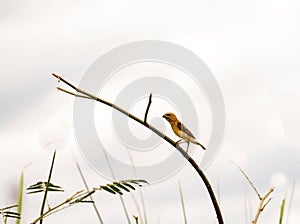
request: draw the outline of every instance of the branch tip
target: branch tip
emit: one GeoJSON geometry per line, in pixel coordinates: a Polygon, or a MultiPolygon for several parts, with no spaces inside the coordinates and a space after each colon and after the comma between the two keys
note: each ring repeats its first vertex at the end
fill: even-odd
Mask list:
{"type": "Polygon", "coordinates": [[[150,93],[147,107],[145,112],[144,119],[144,124],[148,123],[147,122],[147,118],[151,103],[152,103],[152,93],[150,93]]]}
{"type": "Polygon", "coordinates": [[[60,77],[60,76],[54,73],[52,73],[52,77],[53,76],[59,79],[60,77]]]}
{"type": "Polygon", "coordinates": [[[61,78],[60,76],[54,73],[52,73],[53,76],[58,79],[58,82],[60,82],[61,78]]]}

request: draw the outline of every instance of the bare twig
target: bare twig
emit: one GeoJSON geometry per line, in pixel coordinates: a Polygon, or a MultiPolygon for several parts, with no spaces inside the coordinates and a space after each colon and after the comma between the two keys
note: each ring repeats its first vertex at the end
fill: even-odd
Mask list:
{"type": "MultiPolygon", "coordinates": [[[[54,74],[51,74],[55,77],[60,81],[64,82],[66,84],[76,91],[76,92],[87,96],[96,101],[100,102],[109,106],[117,110],[132,119],[146,127],[155,133],[166,141],[179,151],[188,161],[192,166],[201,178],[205,185],[207,189],[214,207],[217,217],[219,223],[222,224],[224,223],[219,205],[211,185],[207,178],[203,172],[194,160],[187,154],[183,148],[176,144],[176,142],[154,127],[135,116],[129,113],[123,109],[118,106],[111,103],[95,96],[80,89],[76,87],[58,75],[54,74]]],[[[70,93],[67,91],[63,91],[65,92],[72,95],[77,96],[77,94],[70,93]]]]}
{"type": "MultiPolygon", "coordinates": [[[[273,198],[269,198],[268,201],[263,205],[262,210],[267,206],[267,205],[273,198]]],[[[272,191],[274,191],[274,189],[272,191]]],[[[270,189],[271,190],[271,189],[270,189]]]]}
{"type": "Polygon", "coordinates": [[[135,218],[135,223],[138,224],[138,216],[133,215],[134,220],[135,218]]]}
{"type": "MultiPolygon", "coordinates": [[[[89,187],[86,180],[80,167],[78,163],[79,162],[76,162],[76,166],[82,180],[86,189],[86,191],[90,191],[89,188],[89,187]]],[[[101,224],[104,224],[102,218],[98,209],[95,203],[93,203],[93,206],[96,213],[98,219],[101,224]]],[[[91,201],[94,201],[93,197],[91,194],[89,197],[91,201]]]]}
{"type": "Polygon", "coordinates": [[[237,167],[243,175],[247,180],[248,182],[256,193],[260,200],[261,198],[261,196],[256,188],[250,179],[242,169],[242,168],[232,161],[233,165],[234,163],[236,167],[237,165],[237,167]]]}
{"type": "Polygon", "coordinates": [[[152,93],[150,93],[149,98],[148,104],[145,112],[144,120],[144,124],[148,123],[147,122],[147,118],[151,103],[152,103],[152,93]]]}
{"type": "Polygon", "coordinates": [[[89,96],[82,95],[75,93],[72,92],[59,87],[56,88],[61,91],[69,94],[74,96],[84,98],[91,99],[93,98],[87,97],[89,96]]]}
{"type": "MultiPolygon", "coordinates": [[[[44,212],[44,208],[47,201],[47,198],[49,186],[48,182],[49,184],[51,179],[54,164],[56,153],[56,151],[54,151],[51,165],[50,170],[48,177],[48,179],[46,187],[44,194],[43,200],[40,213],[41,216],[41,218],[44,212]]],[[[44,223],[43,222],[43,218],[42,218],[38,221],[40,221],[40,224],[44,223]]]]}
{"type": "Polygon", "coordinates": [[[51,213],[52,213],[56,210],[72,201],[73,200],[80,197],[81,196],[87,193],[82,190],[80,191],[79,191],[74,194],[70,197],[68,198],[64,201],[57,205],[52,208],[49,209],[44,213],[32,222],[31,224],[34,224],[42,220],[43,220],[43,218],[47,216],[51,213]]]}
{"type": "Polygon", "coordinates": [[[260,198],[260,202],[255,216],[252,222],[252,224],[256,224],[259,217],[261,213],[269,202],[270,202],[272,198],[271,199],[270,197],[266,203],[264,203],[265,201],[274,190],[274,188],[271,188],[264,196],[260,198]]]}
{"type": "Polygon", "coordinates": [[[254,185],[252,181],[250,179],[242,169],[241,167],[236,164],[237,163],[232,162],[240,171],[246,179],[253,189],[257,195],[259,199],[259,205],[255,216],[253,220],[252,219],[252,224],[257,224],[257,221],[261,213],[272,199],[273,198],[268,198],[270,194],[274,191],[274,188],[272,188],[263,196],[261,196],[257,189],[254,185]],[[268,199],[266,203],[265,202],[266,199],[268,199]]]}
{"type": "Polygon", "coordinates": [[[12,208],[18,207],[18,205],[11,205],[13,206],[9,206],[4,208],[0,208],[0,211],[8,210],[12,208]]]}

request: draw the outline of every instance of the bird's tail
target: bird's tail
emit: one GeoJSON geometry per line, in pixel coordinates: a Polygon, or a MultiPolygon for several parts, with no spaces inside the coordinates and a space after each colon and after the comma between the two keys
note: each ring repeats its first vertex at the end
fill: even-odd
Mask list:
{"type": "Polygon", "coordinates": [[[197,142],[195,143],[203,148],[203,150],[207,150],[206,149],[201,143],[197,142]]]}
{"type": "Polygon", "coordinates": [[[206,148],[194,138],[190,138],[189,141],[193,143],[202,147],[204,151],[205,149],[206,151],[206,148]]]}

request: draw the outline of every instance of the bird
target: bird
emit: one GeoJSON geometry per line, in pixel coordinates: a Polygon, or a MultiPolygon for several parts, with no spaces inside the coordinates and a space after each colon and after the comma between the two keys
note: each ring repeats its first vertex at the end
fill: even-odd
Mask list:
{"type": "Polygon", "coordinates": [[[187,142],[187,148],[186,152],[188,151],[189,143],[191,142],[202,147],[205,151],[206,149],[202,144],[197,141],[195,137],[191,132],[183,123],[178,120],[175,114],[171,112],[166,112],[162,117],[166,119],[170,124],[173,131],[177,136],[181,138],[180,140],[176,142],[176,145],[182,141],[187,142]]]}

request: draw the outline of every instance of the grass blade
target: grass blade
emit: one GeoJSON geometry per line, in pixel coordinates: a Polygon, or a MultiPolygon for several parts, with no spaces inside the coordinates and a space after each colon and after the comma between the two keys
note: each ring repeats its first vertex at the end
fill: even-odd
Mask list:
{"type": "MultiPolygon", "coordinates": [[[[86,180],[80,167],[78,163],[76,161],[76,166],[83,182],[85,187],[88,192],[89,190],[89,188],[86,180]]],[[[100,223],[103,224],[104,224],[102,218],[98,209],[96,205],[96,203],[92,203],[97,216],[100,223]]],[[[89,198],[92,200],[90,201],[94,201],[92,195],[89,196],[89,198]]]]}
{"type": "Polygon", "coordinates": [[[187,224],[187,219],[185,207],[183,194],[182,192],[181,183],[182,182],[178,181],[178,185],[180,196],[181,203],[184,220],[184,223],[187,224]]]}
{"type": "MultiPolygon", "coordinates": [[[[46,189],[45,191],[43,200],[41,208],[40,215],[42,216],[44,212],[44,208],[46,203],[47,197],[48,192],[49,184],[47,184],[46,189]]],[[[50,170],[47,183],[50,183],[51,178],[53,170],[54,163],[56,154],[56,151],[54,151],[52,161],[50,170]]],[[[40,222],[40,224],[44,223],[43,222],[43,219],[41,219],[40,222]]]]}
{"type": "Polygon", "coordinates": [[[286,199],[284,198],[282,201],[280,212],[280,215],[279,224],[282,224],[284,213],[285,203],[286,199]]]}
{"type": "MultiPolygon", "coordinates": [[[[23,195],[24,178],[24,170],[23,170],[20,177],[19,187],[18,202],[18,206],[17,213],[21,216],[22,209],[23,195]]],[[[16,224],[20,224],[20,219],[18,219],[20,218],[16,219],[16,224]]]]}
{"type": "Polygon", "coordinates": [[[288,224],[289,220],[289,218],[292,206],[294,195],[296,183],[295,179],[294,177],[293,184],[291,194],[290,196],[288,208],[286,218],[287,216],[286,220],[286,224],[288,224]]]}
{"type": "MultiPolygon", "coordinates": [[[[125,214],[126,220],[127,218],[127,223],[130,224],[130,219],[128,214],[128,210],[127,209],[123,198],[122,195],[119,195],[119,197],[123,210],[125,214]]],[[[110,170],[112,176],[114,180],[116,180],[114,172],[111,164],[107,155],[107,153],[105,149],[104,151],[104,155],[107,162],[107,164],[110,170]]],[[[110,192],[108,189],[104,189],[106,190],[110,192]]]]}
{"type": "MultiPolygon", "coordinates": [[[[141,220],[141,224],[148,224],[147,215],[147,214],[144,198],[143,193],[141,189],[139,189],[139,194],[142,205],[143,213],[143,217],[140,213],[141,220]]],[[[138,177],[138,175],[137,171],[135,167],[136,167],[132,156],[130,152],[129,148],[126,147],[127,151],[130,161],[132,167],[134,172],[135,176],[138,177]]],[[[140,210],[137,203],[136,203],[138,211],[140,211],[140,210]]],[[[149,101],[148,106],[149,106],[151,100],[149,97],[149,101]]],[[[144,119],[144,123],[145,121],[147,117],[144,119]]],[[[150,97],[152,97],[152,92],[151,95],[150,97]]]]}
{"type": "Polygon", "coordinates": [[[127,219],[128,224],[130,224],[130,221],[128,211],[126,207],[124,199],[123,200],[122,195],[119,195],[119,196],[121,203],[122,206],[126,217],[127,219]]]}

